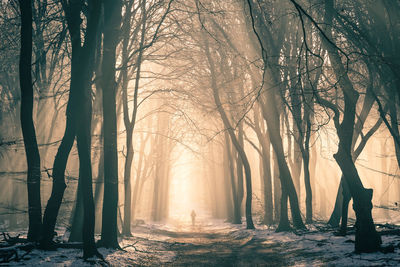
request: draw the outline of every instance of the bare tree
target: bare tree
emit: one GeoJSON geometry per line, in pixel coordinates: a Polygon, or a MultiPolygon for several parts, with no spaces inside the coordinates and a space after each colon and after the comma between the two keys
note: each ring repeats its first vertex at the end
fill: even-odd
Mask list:
{"type": "Polygon", "coordinates": [[[27,176],[28,194],[29,221],[28,240],[33,241],[39,241],[42,223],[42,217],[40,191],[40,179],[41,175],[40,164],[40,157],[36,137],[35,128],[32,115],[33,105],[33,92],[31,68],[32,54],[32,1],[26,1],[20,0],[19,2],[21,13],[21,42],[19,68],[21,96],[21,110],[20,115],[22,131],[24,142],[28,168],[27,176]]]}
{"type": "Polygon", "coordinates": [[[103,205],[102,228],[100,245],[111,248],[119,248],[117,236],[118,232],[117,223],[118,199],[118,165],[117,142],[117,135],[116,94],[117,84],[115,80],[116,56],[116,48],[120,40],[120,32],[122,5],[122,1],[117,1],[103,0],[104,12],[104,27],[102,73],[101,77],[103,94],[103,115],[104,121],[103,125],[104,137],[104,162],[108,163],[104,165],[104,194],[103,205]]]}

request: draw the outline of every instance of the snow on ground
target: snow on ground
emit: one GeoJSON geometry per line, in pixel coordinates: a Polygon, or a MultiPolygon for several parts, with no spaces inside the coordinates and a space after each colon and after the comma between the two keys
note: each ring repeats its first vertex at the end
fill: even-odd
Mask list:
{"type": "Polygon", "coordinates": [[[285,248],[287,254],[292,255],[295,266],[317,266],[322,265],[345,266],[400,266],[400,256],[399,252],[400,236],[382,236],[383,246],[393,245],[397,248],[394,253],[389,253],[385,254],[380,252],[359,254],[354,254],[354,235],[344,236],[337,236],[332,232],[321,232],[316,230],[315,227],[308,227],[309,231],[299,235],[292,233],[278,233],[268,230],[259,229],[255,231],[256,238],[261,240],[265,243],[273,243],[278,242],[280,246],[285,248]]]}
{"type": "Polygon", "coordinates": [[[400,242],[400,237],[396,235],[382,236],[383,244],[387,245],[391,244],[396,248],[394,253],[384,254],[380,252],[368,254],[354,254],[354,234],[345,237],[335,236],[332,231],[320,231],[316,228],[322,225],[308,226],[309,230],[301,233],[277,233],[265,226],[257,225],[257,230],[246,230],[244,225],[232,225],[219,220],[198,222],[194,227],[189,224],[167,224],[153,223],[138,226],[134,228],[133,237],[121,240],[120,244],[124,251],[117,251],[100,248],[100,252],[104,255],[106,262],[84,262],[82,258],[82,251],[78,249],[59,249],[55,251],[32,250],[23,260],[0,265],[15,266],[172,266],[195,266],[214,265],[239,266],[244,265],[303,266],[400,266],[399,246],[400,242]]]}

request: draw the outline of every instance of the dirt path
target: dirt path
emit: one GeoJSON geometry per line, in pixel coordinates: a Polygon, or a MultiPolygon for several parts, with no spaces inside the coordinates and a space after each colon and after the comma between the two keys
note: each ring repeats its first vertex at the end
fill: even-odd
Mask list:
{"type": "Polygon", "coordinates": [[[229,234],[228,236],[212,233],[208,234],[200,233],[193,233],[193,238],[179,238],[176,244],[171,247],[176,254],[174,265],[191,266],[197,265],[202,266],[206,265],[219,266],[244,266],[249,265],[254,266],[258,265],[279,266],[283,266],[288,265],[285,255],[282,254],[282,247],[277,243],[262,244],[262,242],[250,236],[249,237],[233,238],[229,234]]]}
{"type": "Polygon", "coordinates": [[[130,264],[153,266],[157,265],[170,266],[251,266],[259,265],[266,266],[284,266],[291,265],[284,248],[284,244],[277,242],[265,242],[265,240],[257,239],[251,231],[241,230],[240,231],[234,228],[213,229],[205,227],[199,227],[190,231],[185,230],[180,232],[169,229],[165,229],[141,227],[134,231],[134,237],[128,240],[126,251],[136,254],[134,258],[130,264]],[[133,246],[128,245],[130,242],[133,246]]]}

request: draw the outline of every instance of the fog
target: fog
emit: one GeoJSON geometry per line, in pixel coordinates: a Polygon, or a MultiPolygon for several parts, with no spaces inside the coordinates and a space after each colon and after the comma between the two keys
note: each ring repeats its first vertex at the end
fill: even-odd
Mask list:
{"type": "Polygon", "coordinates": [[[357,225],[355,250],[362,252],[377,251],[376,224],[399,224],[400,183],[399,88],[399,8],[397,2],[383,1],[182,1],[143,0],[139,1],[81,1],[77,7],[70,1],[32,1],[31,10],[20,1],[4,0],[0,4],[0,231],[28,231],[27,239],[48,246],[55,228],[72,241],[84,242],[84,257],[97,254],[87,246],[96,235],[106,247],[119,247],[117,237],[130,237],[140,225],[171,225],[182,231],[192,231],[193,211],[199,226],[218,220],[252,229],[265,225],[278,231],[312,228],[313,223],[327,224],[345,236],[347,226],[357,225]]]}

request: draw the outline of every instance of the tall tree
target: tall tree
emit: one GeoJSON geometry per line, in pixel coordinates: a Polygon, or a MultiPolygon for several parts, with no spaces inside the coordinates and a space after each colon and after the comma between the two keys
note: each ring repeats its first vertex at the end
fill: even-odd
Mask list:
{"type": "Polygon", "coordinates": [[[352,156],[352,148],[356,111],[356,105],[360,94],[354,89],[339,53],[338,48],[334,42],[332,31],[334,4],[333,0],[325,0],[325,34],[321,32],[322,44],[327,51],[335,75],[344,98],[343,120],[339,122],[339,113],[338,109],[333,107],[335,113],[334,120],[337,133],[339,139],[338,150],[334,157],[342,171],[344,178],[354,202],[353,208],[356,214],[356,225],[355,252],[370,252],[380,250],[381,239],[375,228],[371,212],[372,208],[372,189],[368,189],[364,188],[354,163],[352,156]]]}
{"type": "Polygon", "coordinates": [[[32,67],[31,69],[32,59],[32,0],[19,0],[21,15],[21,43],[19,65],[21,100],[21,107],[20,118],[28,169],[27,176],[28,198],[28,211],[29,219],[28,240],[33,241],[39,241],[42,223],[42,217],[40,191],[40,156],[37,143],[35,128],[32,115],[33,107],[32,67]]]}
{"type": "Polygon", "coordinates": [[[104,192],[102,219],[101,245],[110,248],[119,248],[117,236],[118,234],[117,222],[118,200],[118,163],[117,140],[117,126],[116,103],[116,93],[117,85],[115,81],[116,49],[119,42],[120,26],[121,24],[122,0],[104,0],[104,27],[103,50],[102,73],[101,79],[102,81],[103,99],[104,135],[104,163],[104,192]]]}
{"type": "Polygon", "coordinates": [[[63,1],[62,4],[66,19],[68,23],[68,28],[70,36],[72,49],[71,60],[71,70],[70,91],[66,113],[66,126],[62,140],[57,152],[54,162],[52,176],[53,178],[52,191],[45,210],[43,221],[43,236],[41,242],[41,246],[48,249],[52,248],[52,241],[54,233],[54,229],[66,186],[65,179],[65,172],[68,159],[76,134],[76,120],[77,112],[76,108],[78,99],[78,77],[79,73],[78,70],[80,62],[79,59],[79,51],[81,48],[80,25],[77,21],[80,17],[80,1],[73,1],[69,2],[63,1]]]}
{"type": "Polygon", "coordinates": [[[80,75],[79,80],[80,94],[77,102],[78,106],[76,108],[80,115],[76,117],[76,134],[79,159],[79,178],[82,183],[83,204],[84,212],[84,216],[82,233],[83,239],[83,257],[86,258],[94,256],[102,257],[97,250],[94,240],[95,212],[92,183],[91,148],[91,130],[92,108],[92,98],[91,81],[93,73],[94,64],[93,64],[97,37],[97,31],[99,22],[101,7],[101,3],[94,1],[89,1],[89,10],[87,26],[85,37],[85,41],[80,51],[80,75]]]}

